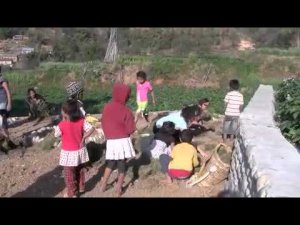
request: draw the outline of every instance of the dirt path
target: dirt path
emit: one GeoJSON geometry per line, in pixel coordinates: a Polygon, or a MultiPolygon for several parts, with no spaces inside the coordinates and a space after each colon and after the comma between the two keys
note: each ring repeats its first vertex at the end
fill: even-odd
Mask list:
{"type": "MultiPolygon", "coordinates": [[[[11,151],[9,155],[0,154],[0,197],[61,197],[65,187],[62,172],[62,168],[58,165],[59,153],[58,149],[48,151],[39,149],[36,147],[32,147],[25,150],[20,149],[11,151]]],[[[159,181],[163,178],[159,171],[157,164],[153,164],[139,166],[139,178],[133,181],[134,167],[129,167],[127,176],[124,184],[125,190],[123,197],[212,197],[217,196],[219,192],[223,190],[223,183],[210,188],[200,188],[196,186],[192,188],[186,188],[183,182],[175,183],[169,186],[160,185],[159,181]]],[[[104,168],[103,164],[104,160],[103,153],[101,153],[101,159],[94,163],[92,168],[86,173],[86,193],[80,197],[113,197],[113,184],[108,186],[108,190],[102,194],[99,189],[99,184],[104,168]]],[[[218,128],[216,132],[209,132],[197,138],[197,142],[202,144],[203,148],[213,148],[220,140],[218,128]]],[[[113,183],[118,173],[113,173],[110,183],[113,183]]],[[[219,125],[221,121],[215,121],[214,124],[219,125]]],[[[138,141],[143,142],[143,140],[138,141]]]]}

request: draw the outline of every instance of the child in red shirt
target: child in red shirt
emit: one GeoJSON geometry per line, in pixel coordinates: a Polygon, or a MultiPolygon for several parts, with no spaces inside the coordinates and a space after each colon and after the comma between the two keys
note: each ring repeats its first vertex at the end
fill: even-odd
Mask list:
{"type": "Polygon", "coordinates": [[[79,191],[80,193],[84,192],[84,185],[85,181],[84,172],[84,164],[89,161],[89,158],[87,150],[84,145],[85,139],[93,133],[94,129],[91,125],[82,118],[77,102],[73,100],[69,100],[63,104],[61,112],[63,119],[58,125],[55,129],[55,136],[57,137],[61,136],[62,142],[59,164],[64,167],[64,175],[67,191],[64,195],[64,197],[76,197],[79,191]]]}
{"type": "Polygon", "coordinates": [[[126,160],[135,156],[135,154],[130,135],[135,131],[135,127],[134,116],[130,109],[126,107],[126,103],[130,96],[131,90],[129,86],[120,83],[116,83],[113,88],[112,101],[105,106],[103,111],[102,118],[102,126],[105,137],[107,141],[106,148],[106,168],[100,184],[102,191],[105,191],[108,180],[114,167],[117,165],[118,169],[118,180],[116,188],[116,192],[119,198],[122,193],[122,187],[125,177],[125,164],[126,160]]]}

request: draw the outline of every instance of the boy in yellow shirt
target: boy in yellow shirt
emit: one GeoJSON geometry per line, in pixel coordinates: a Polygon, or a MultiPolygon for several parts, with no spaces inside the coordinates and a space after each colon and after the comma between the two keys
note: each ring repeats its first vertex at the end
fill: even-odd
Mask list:
{"type": "Polygon", "coordinates": [[[176,145],[173,149],[170,156],[166,155],[160,155],[160,161],[162,168],[162,172],[166,173],[167,175],[166,183],[172,183],[172,179],[185,179],[189,178],[192,174],[194,167],[198,167],[199,163],[197,156],[197,151],[195,147],[191,144],[193,136],[192,131],[188,130],[183,130],[180,135],[180,139],[181,143],[176,145]]]}

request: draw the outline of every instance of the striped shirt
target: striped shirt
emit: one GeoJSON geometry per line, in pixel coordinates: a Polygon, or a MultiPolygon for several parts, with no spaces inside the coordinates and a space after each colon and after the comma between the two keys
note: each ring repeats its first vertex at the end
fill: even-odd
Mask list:
{"type": "Polygon", "coordinates": [[[229,91],[225,97],[224,101],[226,105],[225,115],[228,116],[239,116],[240,114],[240,105],[241,107],[244,103],[243,95],[240,92],[236,91],[229,91]]]}

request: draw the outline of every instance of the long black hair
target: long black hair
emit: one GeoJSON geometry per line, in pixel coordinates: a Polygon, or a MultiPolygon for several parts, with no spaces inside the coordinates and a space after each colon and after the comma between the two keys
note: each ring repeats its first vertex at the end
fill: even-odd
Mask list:
{"type": "Polygon", "coordinates": [[[64,111],[68,116],[69,114],[70,120],[70,121],[74,122],[82,118],[78,104],[76,100],[67,100],[62,106],[63,113],[64,111]]]}
{"type": "Polygon", "coordinates": [[[33,88],[29,88],[27,91],[27,95],[29,95],[32,90],[36,96],[36,94],[37,94],[35,89],[33,88]]]}
{"type": "Polygon", "coordinates": [[[39,94],[38,94],[34,88],[29,88],[27,91],[27,97],[29,101],[30,97],[30,92],[33,91],[35,95],[36,100],[37,99],[40,99],[44,101],[46,100],[39,94]]]}
{"type": "Polygon", "coordinates": [[[175,132],[175,125],[174,123],[170,121],[166,121],[166,123],[165,121],[160,129],[160,132],[169,134],[173,135],[175,132]]]}
{"type": "Polygon", "coordinates": [[[194,106],[189,106],[182,109],[181,115],[187,123],[192,119],[200,115],[201,113],[201,111],[197,105],[192,105],[194,106]]]}

